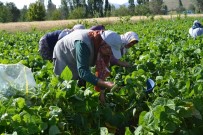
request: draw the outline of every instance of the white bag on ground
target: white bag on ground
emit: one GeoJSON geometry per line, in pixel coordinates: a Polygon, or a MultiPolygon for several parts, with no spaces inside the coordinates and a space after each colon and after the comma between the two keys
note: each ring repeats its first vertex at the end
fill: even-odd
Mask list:
{"type": "Polygon", "coordinates": [[[33,75],[30,69],[22,64],[20,63],[16,64],[0,64],[0,97],[3,96],[13,96],[17,94],[26,94],[31,91],[31,92],[35,92],[36,83],[34,79],[33,75]]]}

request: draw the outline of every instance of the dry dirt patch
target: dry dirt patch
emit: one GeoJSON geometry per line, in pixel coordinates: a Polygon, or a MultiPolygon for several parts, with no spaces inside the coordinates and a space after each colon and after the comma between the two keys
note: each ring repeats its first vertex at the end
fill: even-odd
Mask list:
{"type": "MultiPolygon", "coordinates": [[[[41,30],[47,30],[53,28],[71,28],[74,24],[86,21],[89,23],[87,24],[93,24],[93,26],[96,22],[102,24],[111,24],[117,22],[122,18],[119,17],[108,17],[104,18],[96,18],[88,19],[70,20],[66,20],[48,21],[44,21],[26,22],[6,23],[0,23],[0,30],[4,30],[10,32],[25,31],[30,31],[34,29],[41,30]]],[[[169,19],[174,18],[178,16],[183,17],[185,17],[185,15],[160,15],[158,16],[154,16],[154,19],[160,19],[158,18],[169,19]]],[[[141,21],[139,20],[150,19],[145,16],[134,16],[130,18],[133,21],[141,21]]],[[[193,14],[191,15],[186,15],[189,17],[203,17],[203,14],[193,14]]]]}

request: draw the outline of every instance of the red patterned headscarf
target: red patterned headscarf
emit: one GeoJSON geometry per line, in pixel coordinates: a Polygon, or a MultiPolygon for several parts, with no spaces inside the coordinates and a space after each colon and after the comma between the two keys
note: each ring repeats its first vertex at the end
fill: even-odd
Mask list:
{"type": "MultiPolygon", "coordinates": [[[[91,39],[94,45],[94,59],[96,66],[96,70],[95,74],[99,79],[104,80],[110,75],[110,71],[108,69],[110,61],[110,56],[107,56],[101,55],[100,50],[101,44],[103,41],[103,40],[100,34],[100,31],[90,31],[88,35],[91,39]]],[[[100,91],[101,88],[99,86],[95,86],[95,90],[98,91],[100,91]]]]}

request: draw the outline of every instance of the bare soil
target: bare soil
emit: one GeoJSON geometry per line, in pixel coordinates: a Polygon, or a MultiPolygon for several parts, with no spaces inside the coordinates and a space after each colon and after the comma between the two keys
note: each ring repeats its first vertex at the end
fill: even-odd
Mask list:
{"type": "MultiPolygon", "coordinates": [[[[47,21],[43,21],[25,22],[18,22],[4,23],[0,23],[0,31],[16,32],[20,31],[27,32],[35,29],[36,30],[47,30],[55,28],[72,28],[73,25],[79,23],[83,23],[81,24],[87,23],[90,25],[95,25],[96,23],[101,24],[112,24],[117,22],[121,20],[121,18],[119,17],[108,17],[104,18],[95,18],[87,19],[69,20],[65,20],[47,21]]],[[[185,15],[157,15],[159,16],[154,16],[154,19],[158,19],[162,18],[165,19],[169,19],[177,17],[185,17],[185,15]]],[[[138,21],[143,20],[150,19],[150,17],[142,16],[134,16],[130,18],[133,21],[138,21]]],[[[186,15],[189,17],[203,17],[203,14],[192,14],[190,15],[186,15]]]]}

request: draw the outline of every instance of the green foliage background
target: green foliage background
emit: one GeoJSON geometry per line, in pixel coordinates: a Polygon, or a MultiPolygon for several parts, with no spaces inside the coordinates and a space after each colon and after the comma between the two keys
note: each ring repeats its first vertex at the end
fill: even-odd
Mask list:
{"type": "MultiPolygon", "coordinates": [[[[185,135],[201,135],[203,123],[202,117],[203,113],[203,66],[203,45],[202,35],[194,40],[188,35],[188,31],[195,19],[202,21],[202,18],[188,18],[186,15],[185,18],[173,18],[166,20],[162,19],[156,20],[152,19],[135,22],[131,21],[130,18],[120,18],[119,22],[113,25],[106,25],[106,28],[122,34],[128,31],[134,31],[139,34],[140,40],[139,44],[135,45],[123,59],[133,64],[132,68],[124,68],[115,66],[111,67],[111,77],[107,79],[116,82],[119,87],[113,91],[106,92],[106,98],[107,104],[101,105],[98,99],[99,93],[93,90],[93,86],[89,84],[86,90],[79,89],[76,85],[76,81],[69,80],[71,73],[67,68],[60,77],[55,76],[53,72],[53,64],[47,61],[42,60],[38,52],[38,41],[47,31],[35,31],[23,33],[24,32],[13,33],[1,32],[0,49],[0,63],[5,64],[20,62],[32,69],[35,79],[38,84],[36,88],[37,92],[9,97],[2,97],[0,100],[0,134],[18,134],[22,135],[33,134],[51,134],[49,135],[62,134],[86,135],[93,134],[109,134],[144,135],[148,134],[155,135],[166,135],[170,134],[185,135]],[[149,78],[153,79],[156,84],[153,93],[145,94],[146,85],[146,80],[149,78]]],[[[85,23],[86,27],[90,27],[86,21],[85,23]]]]}

